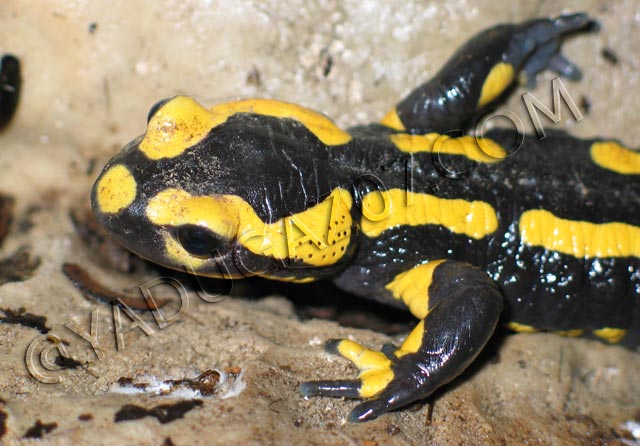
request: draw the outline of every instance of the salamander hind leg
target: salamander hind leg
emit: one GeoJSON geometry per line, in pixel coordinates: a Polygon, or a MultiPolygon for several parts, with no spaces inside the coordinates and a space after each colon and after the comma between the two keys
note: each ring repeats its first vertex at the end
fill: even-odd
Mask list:
{"type": "Polygon", "coordinates": [[[415,89],[382,119],[382,124],[395,130],[410,133],[447,133],[466,129],[476,116],[500,100],[518,78],[519,73],[523,73],[529,86],[533,86],[537,74],[548,69],[575,81],[581,77],[580,69],[559,53],[563,40],[570,34],[597,29],[596,22],[585,13],[558,16],[554,19],[536,19],[518,24],[500,25],[482,32],[473,37],[453,55],[433,78],[415,89]]]}
{"type": "Polygon", "coordinates": [[[387,346],[381,351],[371,350],[351,340],[333,340],[328,342],[327,349],[348,359],[360,370],[357,379],[312,381],[303,383],[298,390],[305,396],[327,396],[366,399],[349,414],[352,421],[365,421],[428,396],[439,387],[455,378],[469,365],[482,349],[494,331],[503,306],[502,297],[496,285],[484,272],[464,263],[435,261],[419,265],[399,277],[388,288],[407,304],[412,313],[421,319],[399,348],[392,352],[387,346]]]}

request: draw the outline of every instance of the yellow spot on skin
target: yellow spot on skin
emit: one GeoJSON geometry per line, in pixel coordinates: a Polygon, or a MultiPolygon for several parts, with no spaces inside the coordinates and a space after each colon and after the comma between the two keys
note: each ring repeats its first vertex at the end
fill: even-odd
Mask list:
{"type": "Polygon", "coordinates": [[[209,132],[213,126],[215,126],[213,117],[209,111],[192,99],[184,96],[178,96],[169,101],[158,110],[149,121],[146,133],[138,148],[149,158],[153,160],[176,157],[182,153],[188,148],[200,142],[209,132]]]}
{"type": "Polygon", "coordinates": [[[302,283],[308,283],[312,282],[317,279],[313,277],[306,277],[300,278],[292,276],[274,276],[266,274],[260,274],[260,276],[267,279],[281,281],[281,282],[302,283]]]}
{"type": "Polygon", "coordinates": [[[404,125],[401,121],[397,113],[397,109],[394,107],[384,116],[380,122],[383,125],[398,131],[405,131],[406,129],[404,125]]]}
{"type": "Polygon", "coordinates": [[[169,101],[156,112],[149,122],[146,133],[138,148],[149,158],[155,160],[175,157],[204,139],[211,129],[226,122],[228,118],[237,113],[251,113],[282,118],[290,118],[298,121],[304,125],[326,145],[338,145],[345,144],[351,140],[351,136],[346,132],[335,125],[330,119],[319,113],[300,106],[279,101],[263,99],[255,99],[225,103],[215,106],[208,110],[192,99],[184,96],[177,96],[169,101]]]}
{"type": "Polygon", "coordinates": [[[507,325],[509,329],[510,329],[517,332],[528,333],[534,333],[539,331],[539,330],[531,326],[515,322],[509,322],[507,325]]]}
{"type": "Polygon", "coordinates": [[[437,266],[444,262],[444,260],[437,260],[416,266],[411,269],[396,276],[386,287],[393,295],[397,299],[401,300],[410,310],[413,315],[419,319],[424,319],[429,311],[429,295],[428,291],[432,281],[434,271],[437,266]]]}
{"type": "Polygon", "coordinates": [[[135,200],[137,185],[135,179],[127,168],[122,165],[118,164],[111,167],[102,174],[96,186],[96,199],[98,207],[101,212],[106,214],[119,212],[129,206],[135,200]]]}
{"type": "Polygon", "coordinates": [[[504,92],[507,87],[514,81],[514,70],[511,64],[500,62],[492,68],[484,82],[478,103],[478,107],[481,107],[491,102],[504,92]]]}
{"type": "Polygon", "coordinates": [[[146,214],[150,221],[157,225],[179,226],[188,224],[204,226],[227,240],[233,240],[237,235],[240,222],[241,205],[239,203],[239,197],[219,195],[215,196],[193,196],[184,190],[176,189],[168,189],[161,192],[151,199],[147,207],[146,214]]]}
{"type": "Polygon", "coordinates": [[[303,124],[322,141],[325,145],[340,145],[348,143],[352,138],[347,132],[337,127],[333,121],[320,113],[297,105],[284,102],[266,99],[250,99],[241,101],[231,102],[214,106],[210,111],[214,118],[214,126],[220,125],[224,122],[231,116],[237,113],[252,113],[281,118],[288,118],[296,120],[303,124]]]}
{"type": "Polygon", "coordinates": [[[441,134],[435,133],[431,133],[424,135],[413,135],[403,133],[391,135],[390,139],[399,150],[410,153],[423,152],[432,152],[435,154],[442,154],[461,155],[475,161],[486,163],[493,163],[498,162],[506,158],[507,154],[504,148],[491,139],[485,138],[475,138],[471,136],[464,136],[456,138],[441,134]]]}
{"type": "Polygon", "coordinates": [[[589,222],[568,220],[557,217],[549,211],[543,210],[531,210],[526,212],[521,216],[519,226],[522,242],[532,246],[539,246],[551,251],[555,251],[579,258],[614,257],[640,257],[640,227],[633,226],[625,223],[613,222],[598,224],[589,222]]]}
{"type": "Polygon", "coordinates": [[[340,355],[352,362],[356,367],[362,370],[368,370],[376,368],[382,368],[391,366],[391,361],[381,352],[369,349],[356,342],[348,340],[342,340],[338,346],[338,351],[340,355]]]}
{"type": "Polygon", "coordinates": [[[606,327],[593,331],[593,334],[600,338],[605,340],[610,343],[619,343],[625,336],[627,332],[623,329],[606,327]]]}
{"type": "Polygon", "coordinates": [[[378,370],[377,369],[365,371],[359,374],[359,377],[361,381],[361,386],[359,392],[361,398],[369,398],[373,397],[385,389],[388,384],[393,380],[394,375],[392,370],[390,368],[378,370]]]}
{"type": "Polygon", "coordinates": [[[499,227],[496,212],[490,204],[480,201],[468,201],[460,199],[444,199],[427,194],[410,192],[399,189],[392,189],[387,191],[369,193],[362,199],[363,218],[361,222],[362,233],[370,237],[376,237],[386,230],[402,225],[418,226],[431,224],[436,225],[442,225],[454,233],[463,234],[475,239],[479,239],[492,233],[499,227]]]}
{"type": "Polygon", "coordinates": [[[401,357],[407,354],[416,353],[421,347],[425,329],[424,324],[424,320],[421,320],[407,337],[399,349],[394,352],[397,357],[401,357]]]}
{"type": "Polygon", "coordinates": [[[640,174],[640,152],[624,147],[615,142],[601,142],[599,143],[594,143],[591,147],[590,153],[593,161],[603,168],[622,174],[640,174]]]}
{"type": "Polygon", "coordinates": [[[556,331],[556,334],[563,336],[570,337],[578,337],[583,335],[584,334],[584,330],[580,329],[572,329],[574,330],[570,330],[556,331]]]}
{"type": "MultiPolygon", "coordinates": [[[[231,243],[236,241],[254,254],[271,257],[280,260],[300,260],[312,266],[326,266],[336,263],[345,253],[350,241],[352,222],[351,214],[352,198],[348,191],[337,188],[323,201],[300,213],[285,217],[269,225],[261,220],[250,205],[240,197],[232,195],[194,196],[183,190],[169,189],[161,192],[150,200],[145,214],[156,225],[178,226],[188,224],[203,226],[214,232],[231,243]]],[[[185,264],[185,259],[193,258],[170,236],[165,242],[168,255],[179,265],[185,264]]],[[[309,281],[310,280],[290,278],[293,280],[309,281]]],[[[194,258],[192,262],[196,263],[200,260],[194,258]]]]}
{"type": "Polygon", "coordinates": [[[342,340],[338,345],[338,352],[344,357],[352,362],[360,371],[358,376],[362,383],[359,391],[360,397],[365,398],[373,397],[384,389],[394,377],[393,371],[391,369],[391,360],[381,352],[368,349],[361,345],[353,341],[347,340],[342,340]]]}

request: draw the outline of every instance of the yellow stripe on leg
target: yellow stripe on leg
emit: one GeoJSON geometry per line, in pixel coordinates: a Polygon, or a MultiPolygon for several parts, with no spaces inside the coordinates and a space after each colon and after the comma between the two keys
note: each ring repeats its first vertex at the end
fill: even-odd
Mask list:
{"type": "Polygon", "coordinates": [[[492,68],[484,82],[478,103],[478,107],[481,107],[491,102],[504,92],[507,87],[514,81],[514,69],[512,65],[504,62],[498,63],[492,68]]]}
{"type": "Polygon", "coordinates": [[[381,370],[371,370],[362,372],[359,377],[362,383],[359,392],[361,398],[369,398],[376,395],[386,388],[389,383],[394,379],[394,372],[389,368],[381,370]]]}
{"type": "Polygon", "coordinates": [[[407,337],[399,349],[397,349],[394,353],[397,357],[401,357],[407,354],[414,353],[418,351],[422,344],[422,341],[424,334],[425,329],[424,324],[424,320],[421,320],[407,337]]]}
{"type": "Polygon", "coordinates": [[[401,300],[409,309],[413,315],[419,319],[424,319],[428,313],[429,307],[429,295],[428,291],[432,281],[434,271],[437,266],[444,262],[444,260],[436,260],[416,266],[411,269],[396,276],[393,281],[385,286],[393,294],[394,298],[401,300]]]}
{"type": "Polygon", "coordinates": [[[356,342],[348,340],[341,340],[337,348],[339,354],[353,363],[358,369],[362,370],[381,369],[390,367],[391,362],[383,353],[369,349],[356,342]]]}
{"type": "Polygon", "coordinates": [[[369,349],[356,342],[348,340],[341,340],[337,347],[339,354],[349,360],[358,368],[360,372],[358,377],[361,381],[361,386],[359,390],[359,396],[363,398],[369,398],[374,396],[383,390],[392,381],[394,374],[391,368],[391,360],[381,352],[369,349]]]}

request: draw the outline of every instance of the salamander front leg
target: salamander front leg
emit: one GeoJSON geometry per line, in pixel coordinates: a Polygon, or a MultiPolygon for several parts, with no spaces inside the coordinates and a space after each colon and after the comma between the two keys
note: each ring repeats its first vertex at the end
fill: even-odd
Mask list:
{"type": "Polygon", "coordinates": [[[327,349],[350,360],[360,370],[357,379],[304,382],[299,389],[304,396],[326,396],[367,399],[351,412],[350,421],[366,421],[392,410],[400,408],[429,395],[439,387],[455,378],[473,361],[493,333],[503,306],[502,297],[494,282],[482,271],[463,263],[455,262],[438,262],[430,270],[425,263],[404,274],[412,274],[414,286],[401,286],[400,297],[421,320],[398,349],[391,353],[371,350],[351,340],[333,340],[328,342],[327,349]],[[415,276],[421,274],[430,275],[419,280],[415,276]],[[417,290],[422,284],[427,284],[426,288],[417,290]],[[424,291],[419,298],[415,291],[424,291]]]}

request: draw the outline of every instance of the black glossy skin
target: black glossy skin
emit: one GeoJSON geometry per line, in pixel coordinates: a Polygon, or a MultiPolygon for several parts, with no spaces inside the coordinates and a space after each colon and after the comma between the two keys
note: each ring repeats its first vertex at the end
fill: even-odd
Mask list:
{"type": "MultiPolygon", "coordinates": [[[[440,197],[487,201],[492,204],[498,213],[499,229],[487,237],[478,240],[454,233],[443,226],[434,225],[428,228],[403,226],[386,231],[381,237],[371,239],[362,235],[357,255],[343,274],[335,280],[338,285],[356,294],[376,298],[395,305],[399,303],[383,288],[390,278],[425,259],[431,260],[443,258],[465,262],[483,268],[499,286],[505,299],[509,320],[547,330],[597,329],[604,326],[624,328],[631,327],[639,328],[637,314],[640,301],[640,258],[604,258],[582,259],[521,244],[517,229],[518,219],[525,210],[543,208],[567,219],[598,222],[621,221],[640,226],[640,180],[600,169],[589,158],[588,151],[594,140],[580,140],[560,131],[552,131],[544,141],[528,135],[518,153],[499,163],[489,165],[463,160],[459,157],[424,153],[398,156],[397,149],[380,138],[368,140],[366,145],[354,144],[335,164],[347,169],[353,165],[352,179],[367,173],[374,173],[387,188],[402,187],[406,182],[406,165],[413,163],[413,191],[433,194],[440,197]],[[455,171],[468,172],[470,176],[457,180],[444,177],[433,165],[441,161],[455,171]],[[361,170],[360,163],[378,167],[373,171],[361,170]]],[[[487,137],[508,146],[514,141],[512,131],[496,130],[486,133],[487,137]]],[[[385,132],[383,128],[355,130],[368,133],[385,132]]]]}
{"type": "MultiPolygon", "coordinates": [[[[519,218],[527,210],[544,209],[563,219],[595,223],[618,222],[640,227],[640,179],[638,174],[622,174],[600,167],[589,157],[593,140],[578,140],[561,131],[548,132],[546,140],[526,135],[519,150],[497,163],[475,162],[461,155],[401,152],[390,139],[390,134],[458,133],[501,97],[481,106],[479,100],[488,74],[500,61],[526,73],[531,84],[538,72],[548,68],[574,80],[580,71],[557,52],[564,35],[594,27],[589,16],[578,14],[495,27],[474,37],[452,57],[435,78],[418,88],[395,107],[403,131],[381,123],[349,129],[353,139],[344,145],[328,146],[298,120],[238,112],[211,129],[205,138],[176,157],[153,161],[138,149],[141,139],[135,140],[109,162],[104,172],[117,165],[127,166],[137,185],[136,198],[130,206],[116,213],[103,213],[96,203],[97,188],[92,194],[97,219],[123,244],[148,259],[181,270],[166,254],[163,237],[172,232],[197,258],[209,249],[221,255],[199,267],[197,274],[219,275],[220,260],[234,276],[253,271],[274,279],[330,279],[348,292],[401,307],[404,301],[386,287],[400,274],[433,261],[429,285],[420,301],[425,312],[414,311],[424,328],[398,349],[384,348],[373,364],[390,380],[362,376],[357,379],[306,382],[299,388],[303,395],[368,398],[351,412],[352,421],[365,421],[424,397],[462,372],[483,348],[501,317],[527,327],[555,331],[615,329],[626,331],[620,343],[635,347],[640,341],[640,258],[634,257],[580,258],[521,243],[518,227],[519,218]],[[339,261],[320,267],[298,262],[282,262],[250,252],[192,224],[176,228],[155,226],[145,214],[150,198],[169,188],[185,191],[194,196],[230,195],[242,198],[265,224],[301,213],[325,199],[336,187],[349,191],[355,201],[350,210],[354,223],[349,244],[339,261]],[[360,199],[376,189],[375,185],[448,199],[479,200],[490,204],[497,213],[498,228],[485,237],[471,238],[439,224],[389,227],[376,238],[359,231],[360,199]],[[379,390],[371,395],[362,390],[369,384],[379,390]],[[185,242],[191,233],[199,243],[185,242]]],[[[511,130],[496,130],[483,135],[508,149],[518,138],[511,130]]],[[[329,342],[328,349],[348,357],[355,347],[343,340],[329,342]]],[[[163,107],[163,102],[151,110],[150,117],[163,107]]],[[[351,359],[363,371],[368,365],[351,359]]]]}
{"type": "Polygon", "coordinates": [[[8,54],[3,56],[0,62],[0,130],[7,126],[13,117],[17,107],[20,94],[21,80],[20,64],[18,59],[14,56],[8,54]]]}

